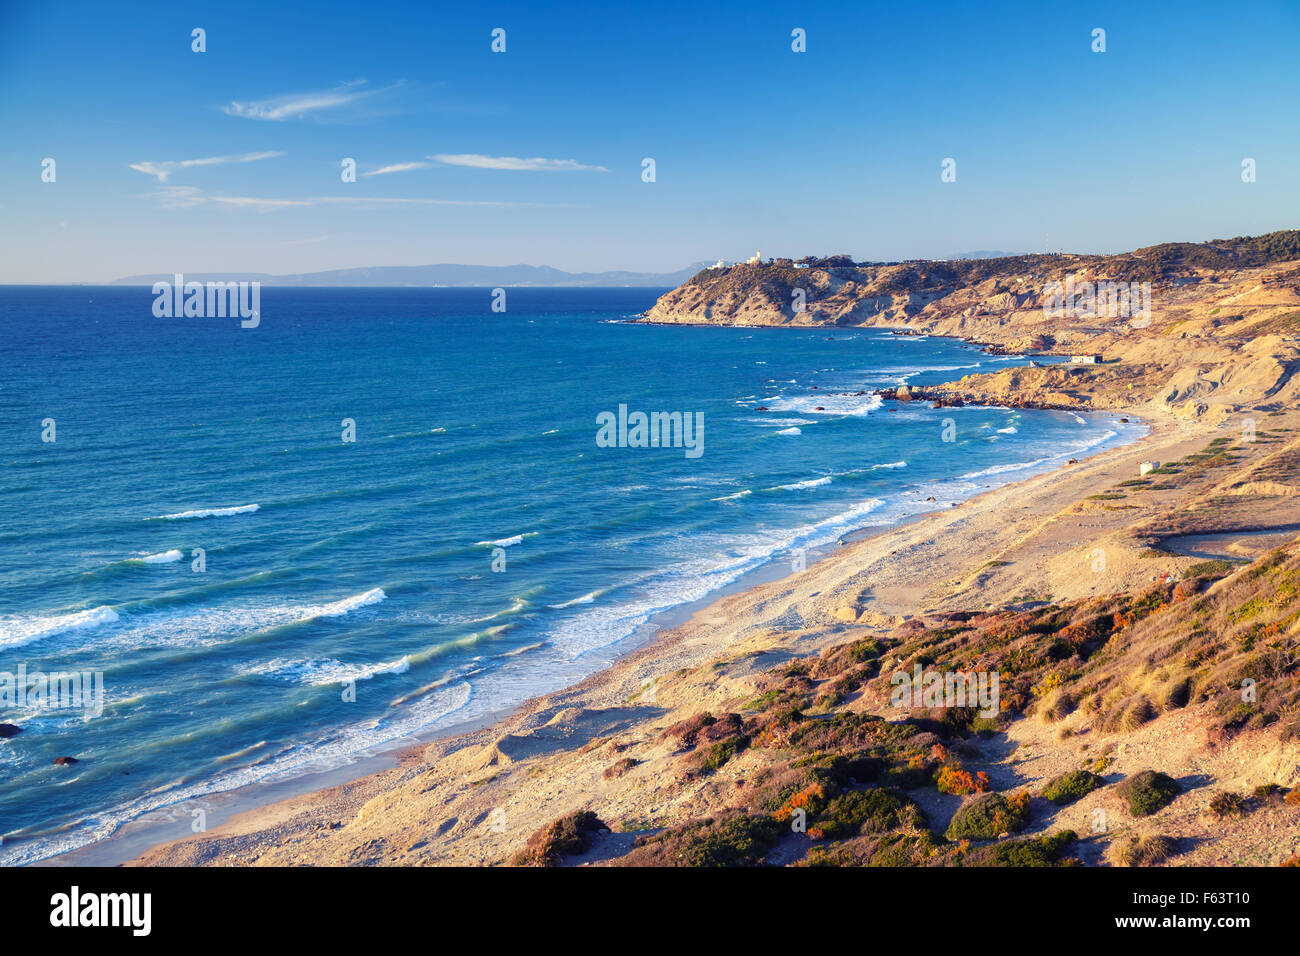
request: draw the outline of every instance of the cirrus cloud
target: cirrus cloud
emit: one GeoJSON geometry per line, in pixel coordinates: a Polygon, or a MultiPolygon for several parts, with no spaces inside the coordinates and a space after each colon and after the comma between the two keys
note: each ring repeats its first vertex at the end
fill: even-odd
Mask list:
{"type": "Polygon", "coordinates": [[[350,105],[396,88],[400,83],[382,88],[366,88],[366,81],[359,81],[342,84],[332,89],[320,91],[286,94],[259,100],[245,101],[232,101],[220,109],[227,115],[258,120],[281,121],[304,117],[350,105]]]}
{"type": "Polygon", "coordinates": [[[402,172],[426,167],[430,165],[429,163],[416,161],[392,164],[378,169],[363,173],[363,177],[368,177],[402,172]]]}
{"type": "Polygon", "coordinates": [[[285,154],[280,151],[264,151],[238,155],[210,157],[175,161],[154,162],[144,161],[139,163],[129,164],[129,168],[156,177],[160,183],[166,183],[170,175],[177,170],[195,167],[251,162],[278,157],[285,154]]]}
{"type": "Polygon", "coordinates": [[[427,158],[443,164],[483,169],[514,171],[584,171],[607,172],[604,166],[582,164],[573,159],[525,158],[505,156],[495,157],[479,154],[436,154],[427,158]]]}

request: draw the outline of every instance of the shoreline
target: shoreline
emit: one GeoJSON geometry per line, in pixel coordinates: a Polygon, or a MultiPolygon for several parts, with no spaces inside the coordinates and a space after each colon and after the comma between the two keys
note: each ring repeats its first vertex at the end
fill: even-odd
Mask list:
{"type": "MultiPolygon", "coordinates": [[[[537,723],[562,701],[569,707],[611,706],[626,700],[627,675],[634,670],[662,670],[665,664],[681,656],[681,644],[695,644],[699,630],[718,629],[739,606],[761,604],[770,595],[790,591],[793,581],[858,564],[863,549],[880,549],[921,525],[963,519],[970,510],[987,510],[989,500],[1001,500],[1018,489],[1020,495],[1104,459],[1133,455],[1179,430],[1172,416],[1163,421],[1128,411],[1129,416],[1148,431],[1134,440],[1088,452],[1073,465],[1063,459],[1044,471],[978,491],[950,507],[908,514],[890,525],[868,525],[846,534],[839,547],[827,547],[800,572],[773,573],[785,566],[776,558],[698,601],[661,612],[628,637],[603,650],[606,659],[583,679],[566,687],[543,693],[478,719],[444,728],[423,737],[418,734],[330,771],[301,774],[277,784],[257,783],[203,799],[227,804],[203,834],[185,834],[190,820],[178,815],[189,800],[161,811],[173,833],[181,828],[181,837],[159,833],[164,827],[147,815],[122,825],[117,831],[91,844],[37,861],[30,865],[149,865],[176,848],[210,839],[241,835],[296,814],[329,815],[329,808],[341,800],[347,803],[395,784],[431,759],[483,745],[537,723]]],[[[1120,414],[1116,410],[1092,408],[1091,413],[1120,414]]],[[[894,609],[909,617],[902,606],[894,609]]]]}
{"type": "MultiPolygon", "coordinates": [[[[776,553],[762,564],[700,599],[659,611],[628,635],[594,652],[593,669],[576,683],[539,693],[473,718],[380,744],[319,768],[301,768],[233,788],[184,799],[122,822],[112,832],[91,842],[30,861],[28,866],[128,866],[165,846],[223,832],[223,828],[300,803],[322,793],[355,786],[371,778],[399,771],[429,747],[475,741],[482,735],[532,715],[551,697],[584,688],[623,663],[672,640],[678,630],[709,620],[734,597],[745,596],[804,574],[790,571],[776,553]],[[202,809],[209,825],[200,833],[191,831],[191,812],[202,809]]],[[[1027,476],[980,489],[944,508],[936,501],[932,508],[906,512],[888,523],[872,522],[844,533],[837,542],[808,549],[808,571],[835,558],[843,558],[862,542],[885,538],[937,514],[957,514],[983,497],[1052,476],[1063,469],[1086,464],[1107,453],[1136,448],[1162,432],[1154,419],[1127,409],[970,403],[969,407],[1020,408],[1037,411],[1066,411],[1123,416],[1129,425],[1148,429],[1145,434],[1118,444],[1099,443],[1100,449],[1084,449],[1077,460],[1068,451],[1049,457],[1052,464],[1027,476]]],[[[956,387],[957,383],[943,382],[913,387],[911,401],[896,398],[896,388],[874,389],[869,391],[902,407],[913,402],[926,405],[933,396],[956,387]]],[[[977,348],[981,354],[994,354],[991,344],[954,336],[926,335],[977,348]]]]}

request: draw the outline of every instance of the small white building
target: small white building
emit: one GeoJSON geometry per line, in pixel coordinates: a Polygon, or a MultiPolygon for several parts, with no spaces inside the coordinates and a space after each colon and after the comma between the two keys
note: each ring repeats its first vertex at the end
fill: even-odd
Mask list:
{"type": "Polygon", "coordinates": [[[806,269],[810,268],[810,264],[801,262],[797,262],[793,264],[793,268],[800,269],[806,269]]]}
{"type": "Polygon", "coordinates": [[[761,251],[756,251],[755,255],[746,261],[749,264],[758,264],[761,260],[761,251]]]}
{"type": "Polygon", "coordinates": [[[1159,468],[1161,463],[1157,461],[1144,461],[1140,463],[1140,476],[1144,476],[1159,468]]]}
{"type": "Polygon", "coordinates": [[[1104,358],[1099,354],[1087,354],[1085,355],[1072,355],[1070,359],[1071,364],[1101,364],[1104,358]]]}

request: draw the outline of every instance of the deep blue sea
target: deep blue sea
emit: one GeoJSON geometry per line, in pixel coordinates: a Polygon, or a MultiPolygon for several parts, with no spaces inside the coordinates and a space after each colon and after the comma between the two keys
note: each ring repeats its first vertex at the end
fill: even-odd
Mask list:
{"type": "Polygon", "coordinates": [[[29,862],[108,834],[122,822],[161,806],[355,757],[406,737],[480,717],[585,676],[619,643],[642,640],[659,613],[705,597],[772,561],[789,562],[858,528],[895,522],[1140,434],[1108,414],[884,405],[868,390],[898,383],[929,384],[1026,360],[988,355],[957,341],[867,331],[645,326],[628,322],[663,290],[509,289],[506,313],[492,312],[490,289],[262,289],[259,327],[224,318],[154,318],[149,288],[4,287],[0,301],[0,670],[103,672],[103,714],[0,704],[0,719],[25,729],[0,745],[0,863],[29,862]],[[703,413],[703,450],[598,446],[597,416],[627,410],[703,413]]]}

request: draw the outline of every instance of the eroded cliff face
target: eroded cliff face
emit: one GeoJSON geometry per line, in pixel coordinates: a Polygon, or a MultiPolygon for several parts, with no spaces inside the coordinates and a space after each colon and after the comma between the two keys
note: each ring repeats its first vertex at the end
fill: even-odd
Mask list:
{"type": "Polygon", "coordinates": [[[899,333],[963,337],[1002,352],[1102,356],[1101,364],[1012,370],[968,377],[939,391],[940,398],[1075,407],[1138,407],[1151,404],[1184,417],[1222,416],[1250,403],[1290,407],[1300,398],[1294,373],[1300,363],[1300,231],[1216,243],[1166,245],[1115,256],[1042,255],[966,261],[796,267],[787,260],[706,270],[660,298],[643,320],[660,323],[843,328],[884,327],[899,333]]]}

